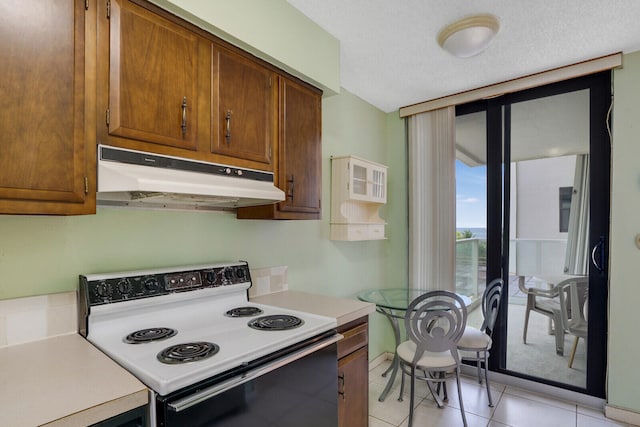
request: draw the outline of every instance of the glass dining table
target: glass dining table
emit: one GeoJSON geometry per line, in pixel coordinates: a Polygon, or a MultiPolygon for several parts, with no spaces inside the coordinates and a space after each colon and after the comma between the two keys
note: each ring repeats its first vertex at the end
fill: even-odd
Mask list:
{"type": "MultiPolygon", "coordinates": [[[[391,372],[386,385],[378,399],[381,402],[385,400],[395,381],[399,368],[399,361],[397,353],[395,349],[401,342],[401,335],[399,319],[404,319],[406,311],[410,303],[417,297],[425,293],[427,290],[410,288],[384,288],[380,289],[370,289],[362,291],[357,294],[357,298],[362,301],[376,304],[376,311],[386,316],[390,323],[393,331],[395,340],[394,355],[392,362],[388,369],[381,376],[386,377],[391,372]]],[[[471,299],[467,296],[456,294],[461,297],[467,307],[472,303],[471,299]]]]}

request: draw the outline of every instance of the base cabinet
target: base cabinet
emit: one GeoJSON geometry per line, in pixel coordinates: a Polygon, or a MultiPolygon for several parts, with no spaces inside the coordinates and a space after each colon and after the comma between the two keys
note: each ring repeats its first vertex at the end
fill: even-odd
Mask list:
{"type": "Polygon", "coordinates": [[[368,427],[368,318],[363,318],[345,325],[337,330],[345,337],[338,344],[338,413],[339,427],[368,427]]]}

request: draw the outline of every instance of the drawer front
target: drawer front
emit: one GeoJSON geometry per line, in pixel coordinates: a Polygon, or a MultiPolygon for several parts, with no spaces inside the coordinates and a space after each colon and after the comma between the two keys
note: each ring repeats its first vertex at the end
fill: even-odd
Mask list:
{"type": "Polygon", "coordinates": [[[383,224],[374,224],[368,226],[368,237],[371,239],[384,239],[385,235],[384,237],[385,225],[383,224]]]}
{"type": "Polygon", "coordinates": [[[368,323],[365,323],[343,332],[341,334],[345,337],[338,342],[338,359],[339,359],[363,347],[367,346],[368,342],[368,323]]]}

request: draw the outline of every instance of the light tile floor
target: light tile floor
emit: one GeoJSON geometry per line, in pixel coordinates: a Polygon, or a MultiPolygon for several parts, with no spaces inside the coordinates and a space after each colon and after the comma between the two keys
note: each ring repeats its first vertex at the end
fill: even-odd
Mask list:
{"type": "MultiPolygon", "coordinates": [[[[590,408],[512,387],[491,383],[494,408],[488,407],[485,384],[480,385],[474,377],[461,376],[461,383],[464,407],[469,427],[596,427],[629,426],[605,418],[601,410],[590,408]]],[[[384,402],[379,402],[378,398],[388,380],[380,376],[389,365],[388,360],[370,370],[369,405],[369,427],[407,427],[409,410],[409,383],[407,378],[403,401],[397,401],[400,388],[400,381],[399,377],[384,402]]],[[[446,427],[463,426],[458,402],[455,378],[447,382],[449,400],[443,408],[438,408],[423,381],[417,381],[414,417],[414,427],[446,427]]]]}

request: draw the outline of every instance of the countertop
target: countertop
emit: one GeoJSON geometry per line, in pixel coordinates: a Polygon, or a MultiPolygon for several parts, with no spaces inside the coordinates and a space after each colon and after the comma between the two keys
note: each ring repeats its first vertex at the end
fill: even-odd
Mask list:
{"type": "Polygon", "coordinates": [[[0,400],[2,407],[0,414],[0,426],[62,426],[69,427],[90,425],[148,403],[148,391],[142,383],[77,334],[69,334],[24,344],[0,348],[0,400]]]}
{"type": "Polygon", "coordinates": [[[295,310],[303,311],[311,313],[336,318],[338,327],[376,311],[375,310],[375,304],[363,302],[355,299],[348,299],[321,295],[297,291],[287,290],[273,293],[250,298],[253,302],[295,310]]]}

